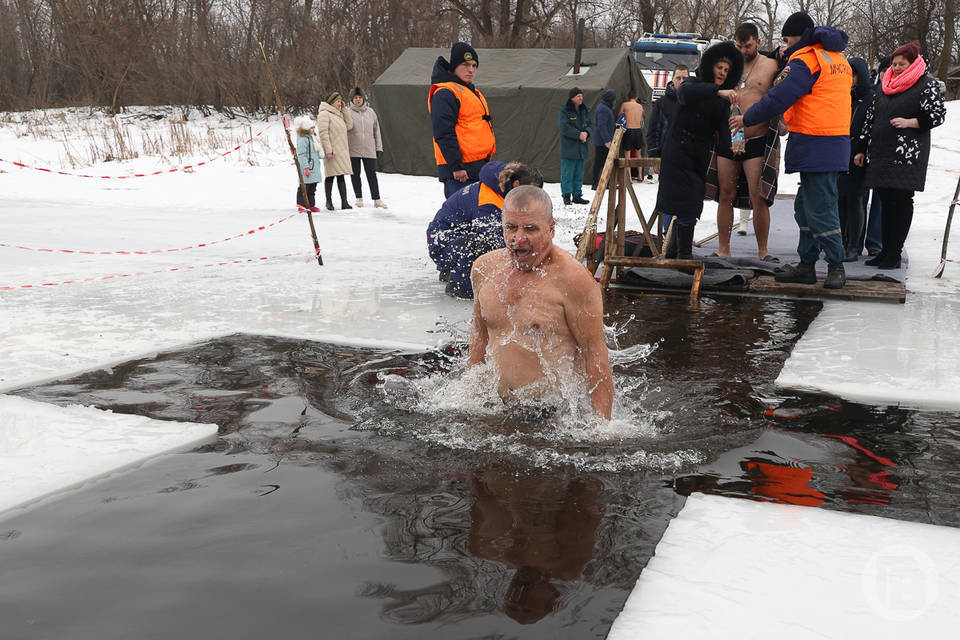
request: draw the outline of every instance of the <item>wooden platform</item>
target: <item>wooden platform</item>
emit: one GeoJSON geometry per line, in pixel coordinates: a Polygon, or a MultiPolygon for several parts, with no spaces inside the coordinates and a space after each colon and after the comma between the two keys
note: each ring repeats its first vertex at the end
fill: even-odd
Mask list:
{"type": "MultiPolygon", "coordinates": [[[[848,280],[842,289],[825,289],[822,285],[822,281],[814,285],[776,282],[772,276],[762,275],[750,280],[745,287],[713,286],[703,283],[700,290],[700,295],[743,296],[758,296],[794,299],[821,299],[904,303],[906,298],[905,284],[901,282],[873,280],[848,280]]],[[[672,294],[688,296],[690,288],[663,287],[652,284],[624,284],[614,281],[609,288],[611,292],[628,295],[635,294],[672,294]]]]}

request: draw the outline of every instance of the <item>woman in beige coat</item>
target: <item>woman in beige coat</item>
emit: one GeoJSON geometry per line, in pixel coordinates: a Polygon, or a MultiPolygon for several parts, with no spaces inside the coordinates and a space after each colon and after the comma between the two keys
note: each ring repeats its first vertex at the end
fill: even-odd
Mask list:
{"type": "Polygon", "coordinates": [[[341,209],[353,209],[347,202],[345,175],[352,175],[347,131],[353,128],[353,123],[349,110],[345,108],[346,104],[339,92],[333,90],[319,106],[317,118],[317,130],[326,154],[324,162],[326,206],[327,210],[334,210],[332,195],[333,181],[336,177],[341,203],[341,209]]]}

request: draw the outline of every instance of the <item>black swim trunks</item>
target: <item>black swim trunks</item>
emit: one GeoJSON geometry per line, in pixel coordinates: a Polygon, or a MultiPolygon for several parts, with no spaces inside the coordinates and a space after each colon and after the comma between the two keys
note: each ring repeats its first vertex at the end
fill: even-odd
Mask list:
{"type": "Polygon", "coordinates": [[[623,137],[621,146],[623,151],[643,150],[644,146],[644,140],[642,128],[627,128],[623,137]]]}
{"type": "Polygon", "coordinates": [[[765,154],[765,150],[766,146],[765,142],[766,136],[759,136],[747,140],[744,153],[737,155],[733,154],[729,148],[725,147],[723,148],[717,147],[717,156],[737,161],[742,161],[757,158],[763,158],[765,154]]]}

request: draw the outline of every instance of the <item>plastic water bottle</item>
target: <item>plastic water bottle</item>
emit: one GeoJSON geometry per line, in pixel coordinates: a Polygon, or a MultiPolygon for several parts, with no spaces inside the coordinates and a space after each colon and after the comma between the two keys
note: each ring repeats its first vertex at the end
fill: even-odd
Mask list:
{"type": "MultiPolygon", "coordinates": [[[[744,128],[741,127],[737,128],[731,128],[731,148],[734,153],[742,153],[745,149],[745,143],[744,128]]],[[[731,109],[730,116],[740,116],[742,113],[738,105],[734,105],[731,109]]]]}

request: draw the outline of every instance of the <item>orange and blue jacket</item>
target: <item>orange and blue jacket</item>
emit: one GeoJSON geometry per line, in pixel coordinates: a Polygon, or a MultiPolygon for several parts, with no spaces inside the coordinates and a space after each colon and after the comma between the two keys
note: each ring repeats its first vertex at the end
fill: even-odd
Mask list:
{"type": "Polygon", "coordinates": [[[806,32],[800,41],[787,50],[788,62],[767,94],[744,114],[744,125],[751,126],[783,115],[790,133],[789,141],[784,157],[786,172],[847,172],[850,149],[851,91],[853,84],[852,70],[842,53],[849,39],[843,31],[830,27],[817,27],[806,32]]]}
{"type": "Polygon", "coordinates": [[[483,94],[472,85],[463,84],[449,69],[448,63],[441,56],[435,65],[428,97],[428,109],[431,118],[435,159],[443,178],[451,177],[454,171],[466,169],[474,179],[478,176],[479,167],[491,158],[497,149],[489,108],[483,94]]]}

